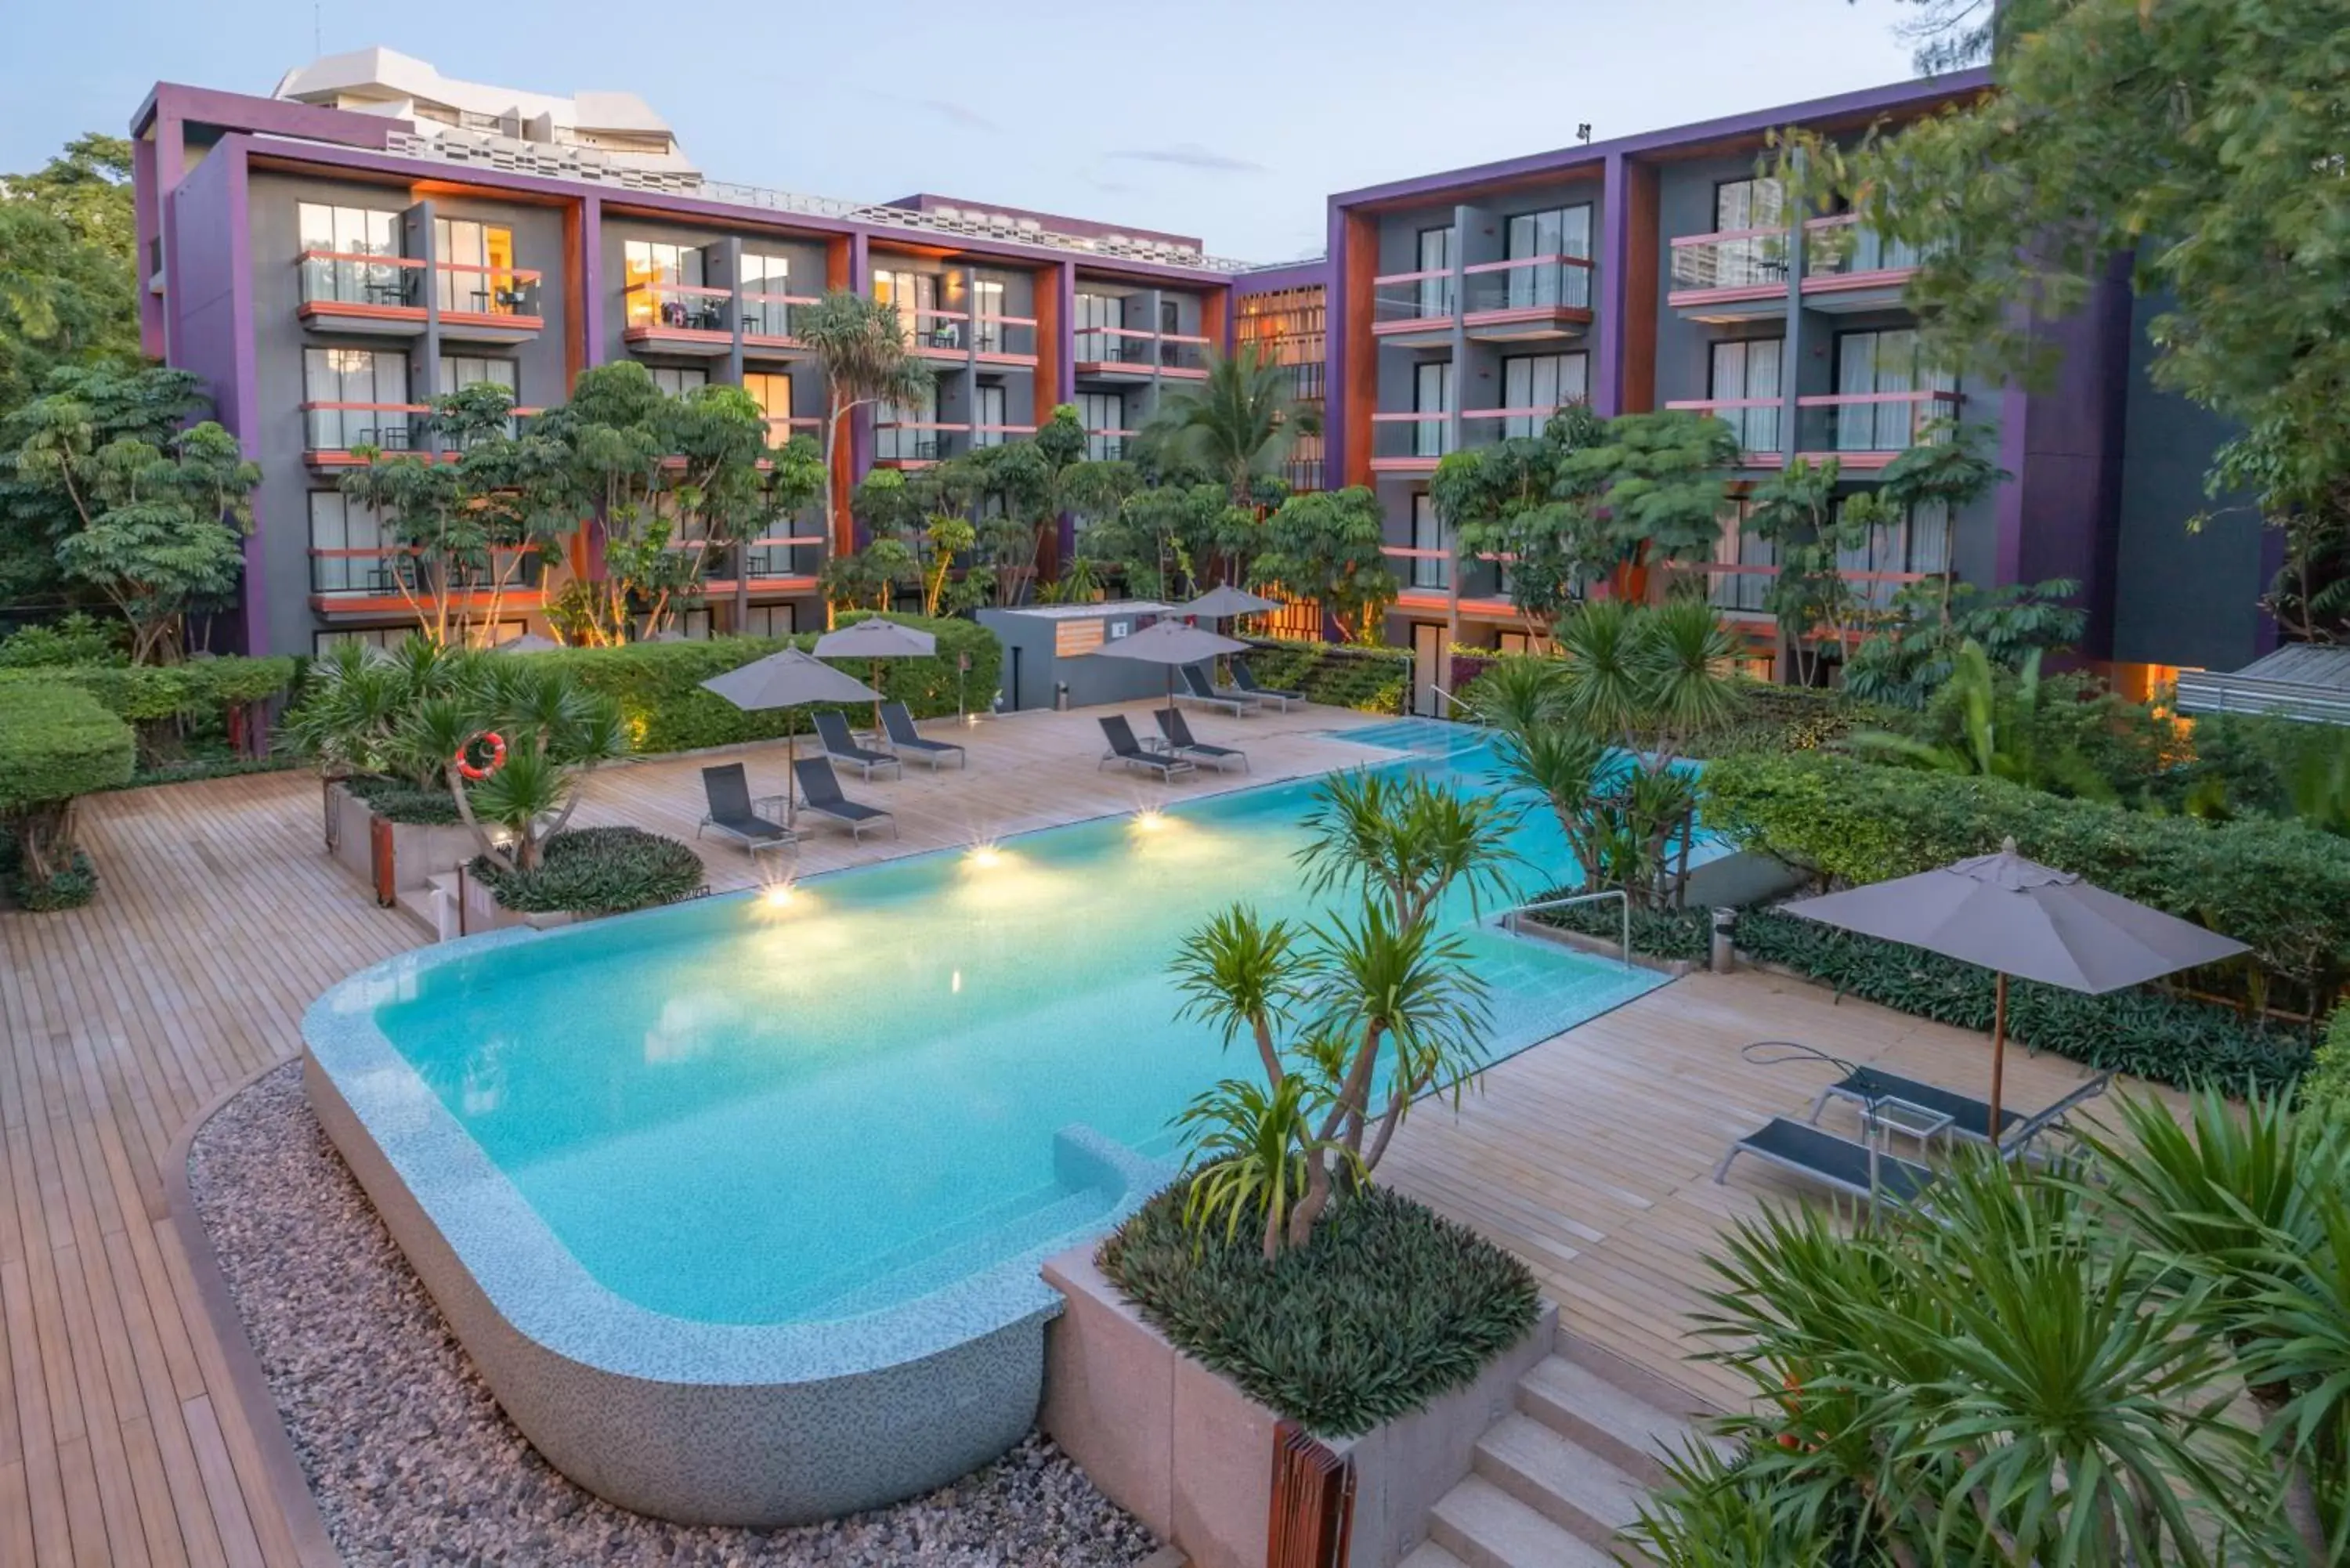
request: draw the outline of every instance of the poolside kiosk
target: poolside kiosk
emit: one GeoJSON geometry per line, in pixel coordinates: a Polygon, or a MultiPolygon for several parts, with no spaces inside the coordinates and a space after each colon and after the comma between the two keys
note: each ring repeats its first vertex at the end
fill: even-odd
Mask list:
{"type": "Polygon", "coordinates": [[[1152,666],[1089,657],[1106,643],[1123,639],[1176,610],[1158,601],[1131,600],[1095,604],[1040,605],[978,610],[979,623],[994,632],[1003,647],[1002,700],[1006,711],[1053,708],[1064,691],[1067,705],[1074,707],[1147,700],[1162,694],[1165,672],[1152,666]]]}

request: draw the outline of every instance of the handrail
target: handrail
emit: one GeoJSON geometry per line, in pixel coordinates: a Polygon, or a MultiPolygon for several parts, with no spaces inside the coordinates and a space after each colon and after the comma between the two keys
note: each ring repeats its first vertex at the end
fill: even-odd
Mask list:
{"type": "Polygon", "coordinates": [[[1518,921],[1523,915],[1542,910],[1575,906],[1612,898],[1621,901],[1621,945],[1619,950],[1619,961],[1627,970],[1634,967],[1631,944],[1628,892],[1621,888],[1610,888],[1558,899],[1545,900],[1521,906],[1505,913],[1502,918],[1503,928],[1513,935],[1518,934],[1518,921]]]}
{"type": "Polygon", "coordinates": [[[1464,274],[1480,274],[1551,264],[1579,266],[1595,270],[1596,265],[1592,258],[1563,253],[1555,253],[1536,256],[1523,257],[1465,265],[1462,269],[1464,274]]]}

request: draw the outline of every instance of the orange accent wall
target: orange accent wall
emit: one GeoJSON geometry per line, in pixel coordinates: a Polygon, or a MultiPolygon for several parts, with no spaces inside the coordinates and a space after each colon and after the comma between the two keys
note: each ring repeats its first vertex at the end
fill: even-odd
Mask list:
{"type": "Polygon", "coordinates": [[[1346,217],[1340,264],[1343,274],[1343,300],[1336,321],[1327,325],[1344,334],[1347,346],[1345,386],[1336,389],[1340,403],[1339,427],[1345,433],[1346,471],[1341,482],[1347,486],[1371,484],[1372,421],[1378,385],[1378,346],[1370,332],[1374,317],[1373,278],[1377,272],[1377,234],[1374,218],[1368,213],[1350,213],[1346,217]]]}
{"type": "Polygon", "coordinates": [[[1037,271],[1032,277],[1037,362],[1034,379],[1035,400],[1034,422],[1041,427],[1048,420],[1053,409],[1066,399],[1061,382],[1062,368],[1060,348],[1063,331],[1061,271],[1058,266],[1037,271]]]}
{"type": "Polygon", "coordinates": [[[575,201],[565,207],[563,244],[565,257],[563,296],[567,328],[566,358],[567,385],[573,384],[592,360],[594,348],[588,342],[588,311],[584,287],[588,260],[585,253],[584,203],[575,201]]]}
{"type": "Polygon", "coordinates": [[[1659,251],[1659,171],[1652,165],[1627,160],[1625,164],[1627,275],[1623,297],[1626,319],[1619,324],[1623,346],[1622,412],[1643,412],[1654,410],[1660,259],[1659,251]]]}
{"type": "Polygon", "coordinates": [[[1230,296],[1226,290],[1217,289],[1203,296],[1201,303],[1201,335],[1208,338],[1212,348],[1220,355],[1229,355],[1232,346],[1229,336],[1230,296]]]}
{"type": "Polygon", "coordinates": [[[827,289],[845,289],[850,286],[851,254],[851,241],[847,235],[837,235],[827,243],[827,289]]]}

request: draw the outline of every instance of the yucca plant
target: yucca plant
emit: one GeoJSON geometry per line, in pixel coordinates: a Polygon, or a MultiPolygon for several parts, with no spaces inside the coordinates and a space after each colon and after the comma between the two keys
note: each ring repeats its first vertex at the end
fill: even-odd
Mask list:
{"type": "Polygon", "coordinates": [[[1463,795],[1416,774],[1359,768],[1329,776],[1316,793],[1302,824],[1308,840],[1296,853],[1305,888],[1318,894],[1345,891],[1384,902],[1399,928],[1415,922],[1455,886],[1466,890],[1473,902],[1506,892],[1520,860],[1509,844],[1518,815],[1494,796],[1463,795]]]}
{"type": "Polygon", "coordinates": [[[1328,1158],[1349,1161],[1352,1152],[1313,1132],[1307,1109],[1307,1084],[1302,1077],[1288,1077],[1268,1088],[1239,1079],[1225,1079],[1195,1099],[1176,1120],[1189,1134],[1191,1179],[1186,1203],[1187,1223],[1199,1234],[1221,1222],[1228,1243],[1244,1224],[1261,1224],[1262,1253],[1268,1262],[1278,1255],[1294,1212],[1309,1189],[1312,1168],[1328,1158]]]}
{"type": "Polygon", "coordinates": [[[1559,662],[1550,658],[1534,655],[1509,655],[1496,660],[1471,684],[1472,711],[1477,719],[1504,732],[1523,732],[1551,723],[1559,716],[1559,662]]]}
{"type": "Polygon", "coordinates": [[[1853,1561],[1834,1525],[1805,1522],[1784,1507],[1781,1496],[1740,1462],[1700,1442],[1662,1459],[1667,1480],[1640,1505],[1638,1520],[1623,1535],[1661,1568],[1828,1568],[1853,1561]]]}

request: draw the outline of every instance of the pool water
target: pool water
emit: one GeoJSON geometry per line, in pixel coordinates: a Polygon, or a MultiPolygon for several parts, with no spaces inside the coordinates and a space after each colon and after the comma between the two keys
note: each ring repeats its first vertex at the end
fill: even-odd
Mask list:
{"type": "MultiPolygon", "coordinates": [[[[1145,1154],[1176,1157],[1170,1117],[1219,1077],[1256,1075],[1253,1049],[1174,1017],[1180,1002],[1167,968],[1183,937],[1211,914],[1243,898],[1268,918],[1318,919],[1327,907],[1299,890],[1293,857],[1315,783],[1301,780],[1020,836],[985,852],[925,856],[806,880],[779,908],[759,894],[708,899],[452,958],[424,969],[374,1012],[375,1024],[593,1279],[651,1312],[712,1324],[815,1323],[895,1307],[1003,1261],[1099,1229],[1116,1195],[1056,1179],[1053,1134],[1078,1123],[1145,1154]]],[[[1492,929],[1459,897],[1444,910],[1490,990],[1489,1060],[1520,1050],[1650,988],[1654,975],[1492,929]]],[[[1421,769],[1460,789],[1490,791],[1490,758],[1471,732],[1387,734],[1421,769]]],[[[1534,811],[1514,831],[1527,893],[1565,881],[1564,840],[1546,812],[1534,811]]]]}

